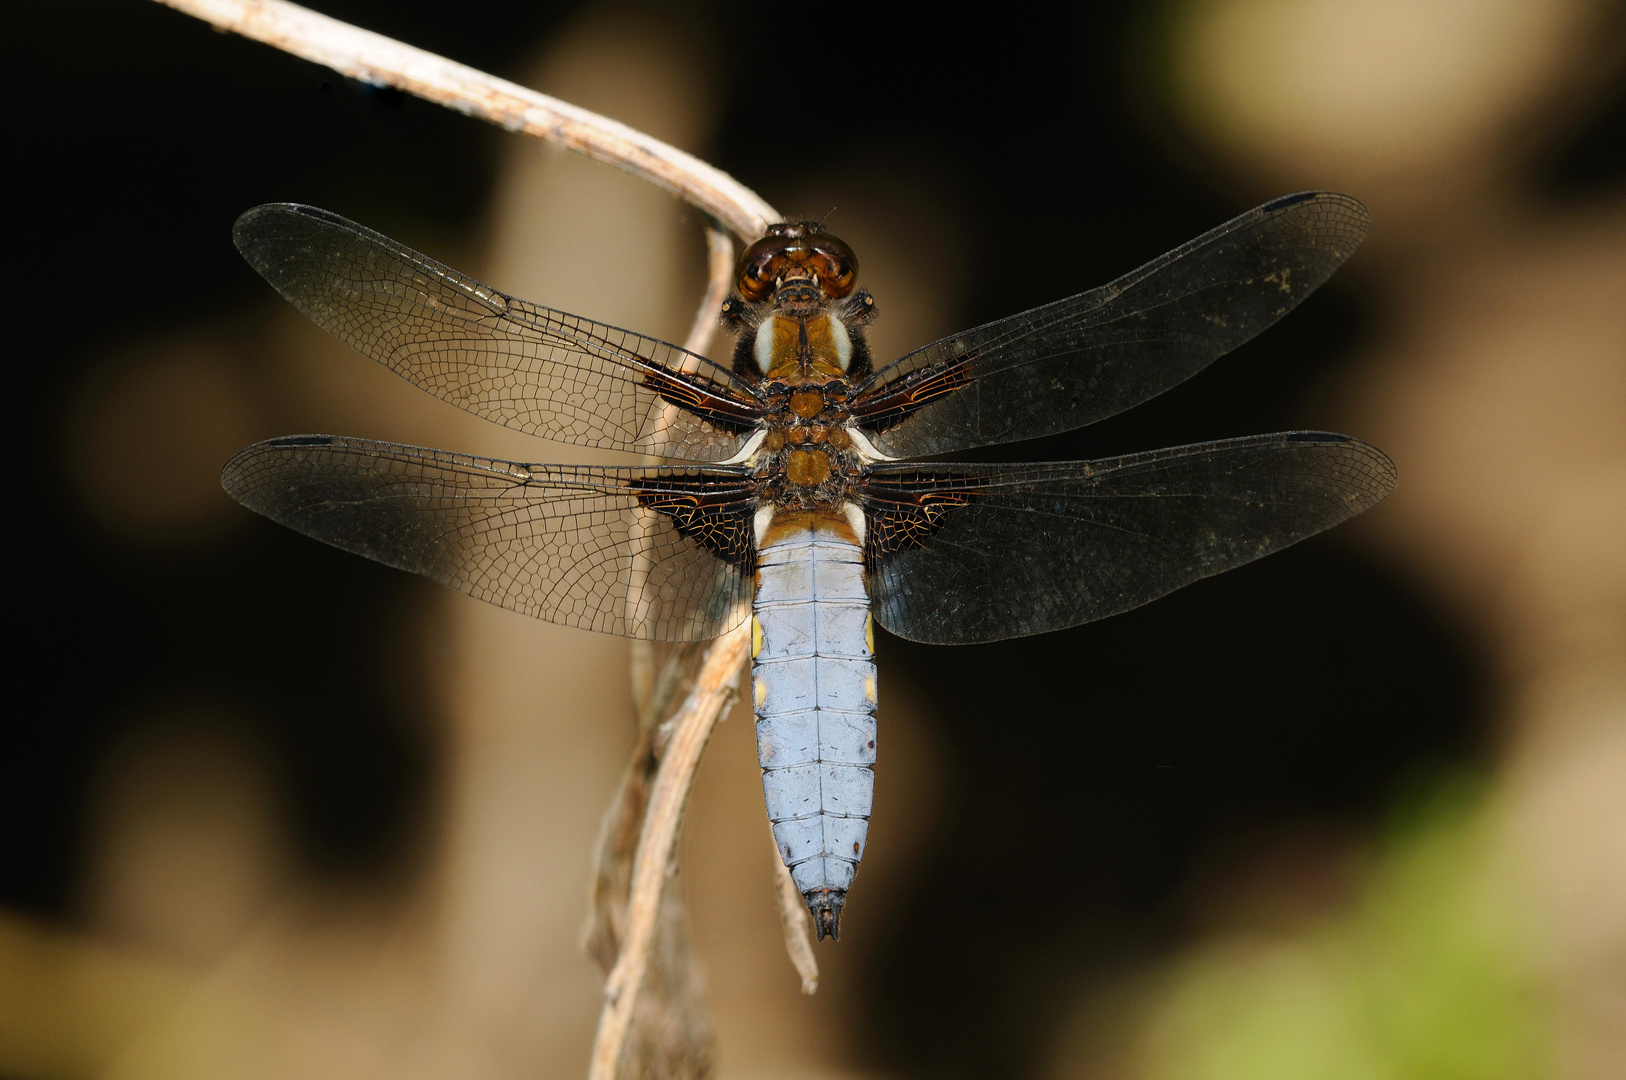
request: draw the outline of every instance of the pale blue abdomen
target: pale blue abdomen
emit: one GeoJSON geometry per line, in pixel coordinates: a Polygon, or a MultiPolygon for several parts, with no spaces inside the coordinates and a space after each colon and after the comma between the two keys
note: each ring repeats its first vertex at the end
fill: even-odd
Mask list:
{"type": "Polygon", "coordinates": [[[876,674],[862,548],[840,530],[815,519],[792,532],[776,534],[760,551],[753,637],[753,687],[758,747],[768,813],[780,853],[811,909],[820,937],[838,932],[840,910],[863,853],[872,801],[875,752],[876,674]]]}

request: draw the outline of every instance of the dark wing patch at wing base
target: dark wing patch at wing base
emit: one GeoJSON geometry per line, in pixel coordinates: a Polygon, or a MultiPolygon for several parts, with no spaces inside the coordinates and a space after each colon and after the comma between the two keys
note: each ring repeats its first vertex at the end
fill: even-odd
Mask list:
{"type": "Polygon", "coordinates": [[[977,498],[977,491],[966,487],[952,488],[928,468],[925,472],[870,475],[863,485],[866,518],[865,551],[866,564],[872,569],[884,565],[889,558],[897,553],[926,545],[946,523],[951,513],[977,498]]]}
{"type": "Polygon", "coordinates": [[[732,474],[684,473],[672,472],[635,485],[638,503],[669,518],[679,533],[697,543],[724,561],[741,568],[747,574],[754,572],[755,558],[753,515],[756,504],[748,486],[742,486],[740,477],[732,474]]]}
{"type": "Polygon", "coordinates": [[[267,204],[244,213],[234,226],[234,240],[245,258],[287,300],[328,332],[436,397],[505,426],[558,441],[705,462],[723,461],[737,454],[764,410],[753,388],[725,368],[668,343],[511,297],[336,214],[299,204],[267,204]]]}
{"type": "Polygon", "coordinates": [[[871,596],[876,621],[902,638],[930,643],[971,643],[1019,637],[1075,626],[1137,607],[1195,581],[1253,561],[1348,519],[1380,501],[1395,485],[1394,465],[1379,450],[1342,435],[1296,431],[1181,447],[1097,461],[1016,465],[954,465],[888,464],[871,466],[861,491],[873,528],[888,528],[887,516],[914,505],[936,505],[942,509],[914,531],[893,528],[891,551],[871,547],[871,596]]]}
{"type": "Polygon", "coordinates": [[[694,537],[703,523],[741,519],[747,540],[755,495],[742,471],[530,465],[382,442],[327,436],[303,436],[258,443],[236,454],[223,469],[222,486],[239,502],[281,524],[344,550],[436,580],[487,602],[550,622],[635,638],[692,642],[716,636],[740,624],[751,612],[754,560],[736,550],[727,559],[694,537]],[[703,485],[706,499],[688,522],[678,521],[666,505],[693,499],[703,485]]]}
{"type": "Polygon", "coordinates": [[[1179,384],[1274,323],[1320,285],[1351,255],[1369,230],[1370,218],[1362,204],[1346,196],[1322,192],[1285,197],[1246,213],[1103,287],[939,340],[884,367],[859,388],[852,410],[877,450],[892,458],[920,457],[1032,438],[1081,427],[1133,407],[1179,384]]]}
{"type": "Polygon", "coordinates": [[[969,354],[949,358],[911,372],[861,398],[854,407],[862,426],[874,443],[875,437],[889,431],[915,413],[965,386],[973,379],[974,358],[969,354]]]}

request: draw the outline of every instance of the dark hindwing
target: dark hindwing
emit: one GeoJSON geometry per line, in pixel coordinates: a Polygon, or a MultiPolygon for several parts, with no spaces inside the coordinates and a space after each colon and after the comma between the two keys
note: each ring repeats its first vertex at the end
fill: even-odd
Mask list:
{"type": "Polygon", "coordinates": [[[724,368],[671,344],[510,297],[381,235],[327,211],[295,204],[268,204],[243,213],[234,227],[234,240],[247,261],[294,306],[337,338],[444,401],[517,430],[569,443],[705,462],[723,461],[737,454],[765,409],[753,388],[724,368]]]}
{"type": "Polygon", "coordinates": [[[1281,198],[1242,215],[1105,286],[938,341],[885,366],[859,387],[852,411],[878,451],[892,458],[920,457],[1037,437],[1077,428],[1119,413],[1170,389],[1273,324],[1324,282],[1354,251],[1369,230],[1370,216],[1358,201],[1334,193],[1307,193],[1281,198]]]}
{"type": "Polygon", "coordinates": [[[431,578],[487,602],[547,621],[634,638],[683,641],[712,638],[738,625],[749,615],[755,580],[750,524],[756,504],[753,485],[743,470],[585,467],[530,465],[382,442],[326,436],[302,436],[265,441],[238,452],[223,469],[222,486],[239,502],[276,522],[346,551],[431,578]]]}
{"type": "Polygon", "coordinates": [[[1315,432],[1292,432],[1186,446],[1088,462],[994,465],[877,464],[869,468],[860,490],[869,524],[867,547],[874,617],[884,628],[908,640],[937,643],[985,642],[1058,630],[1123,612],[1205,577],[1248,563],[1344,521],[1379,502],[1395,485],[1394,465],[1378,449],[1344,436],[1315,432]]]}

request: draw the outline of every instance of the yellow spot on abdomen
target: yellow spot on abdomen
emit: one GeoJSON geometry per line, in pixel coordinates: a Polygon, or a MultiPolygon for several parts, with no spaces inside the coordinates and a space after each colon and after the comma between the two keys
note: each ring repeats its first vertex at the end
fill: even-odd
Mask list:
{"type": "Polygon", "coordinates": [[[874,676],[869,676],[864,679],[864,689],[866,700],[872,708],[878,703],[876,680],[874,676]]]}
{"type": "Polygon", "coordinates": [[[755,707],[759,709],[765,705],[768,694],[768,688],[765,681],[759,677],[753,680],[753,698],[755,707]]]}
{"type": "Polygon", "coordinates": [[[763,645],[763,631],[759,620],[753,614],[752,619],[752,658],[755,659],[761,652],[763,645]]]}
{"type": "Polygon", "coordinates": [[[874,623],[873,616],[871,615],[866,617],[865,640],[868,652],[873,656],[874,652],[874,623]]]}

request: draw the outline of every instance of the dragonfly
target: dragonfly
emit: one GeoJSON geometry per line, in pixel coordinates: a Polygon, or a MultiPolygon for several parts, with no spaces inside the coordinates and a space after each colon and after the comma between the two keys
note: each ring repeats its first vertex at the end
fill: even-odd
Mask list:
{"type": "Polygon", "coordinates": [[[538,619],[636,639],[696,642],[751,624],[752,698],[765,802],[776,844],[822,938],[839,936],[841,911],[865,849],[876,765],[875,623],[902,639],[943,645],[988,642],[1059,630],[1133,609],[1194,581],[1243,565],[1341,523],[1383,499],[1395,485],[1395,466],[1379,449],[1348,436],[1307,430],[1228,439],[1086,461],[980,464],[931,458],[1076,429],[1128,409],[1179,384],[1283,317],[1349,258],[1370,228],[1366,208],[1345,194],[1308,191],[1263,204],[1104,286],[953,335],[877,366],[865,337],[877,303],[858,283],[855,252],[818,222],[779,222],[743,251],[719,320],[734,336],[728,364],[650,337],[514,298],[334,213],[296,203],[258,206],[236,220],[234,243],[256,271],[319,327],[441,400],[513,429],[565,443],[636,453],[668,465],[574,466],[517,462],[330,434],[275,438],[240,450],[223,468],[224,489],[251,510],[313,538],[538,619]]]}

